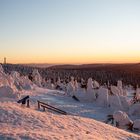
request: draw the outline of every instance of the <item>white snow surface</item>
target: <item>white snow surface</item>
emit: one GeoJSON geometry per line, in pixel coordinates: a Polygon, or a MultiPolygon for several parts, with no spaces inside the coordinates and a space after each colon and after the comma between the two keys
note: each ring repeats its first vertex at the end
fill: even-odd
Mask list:
{"type": "Polygon", "coordinates": [[[30,95],[31,106],[30,108],[22,107],[17,103],[17,99],[10,98],[6,99],[2,97],[0,99],[0,140],[140,140],[140,135],[136,134],[125,131],[103,123],[103,122],[108,114],[111,113],[109,109],[97,106],[95,102],[91,103],[78,102],[73,99],[62,92],[54,90],[50,90],[36,87],[35,88],[27,91],[22,92],[23,96],[30,95]],[[37,100],[43,101],[54,106],[64,110],[72,115],[62,115],[52,112],[47,111],[45,112],[37,109],[37,100]]]}

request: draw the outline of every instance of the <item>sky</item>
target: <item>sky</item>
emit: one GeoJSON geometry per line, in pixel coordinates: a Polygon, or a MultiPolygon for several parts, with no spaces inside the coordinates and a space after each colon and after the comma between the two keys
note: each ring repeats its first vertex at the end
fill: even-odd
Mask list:
{"type": "Polygon", "coordinates": [[[48,63],[71,64],[100,63],[135,63],[140,62],[140,0],[0,0],[0,62],[3,62],[3,58],[6,57],[8,63],[48,63]]]}

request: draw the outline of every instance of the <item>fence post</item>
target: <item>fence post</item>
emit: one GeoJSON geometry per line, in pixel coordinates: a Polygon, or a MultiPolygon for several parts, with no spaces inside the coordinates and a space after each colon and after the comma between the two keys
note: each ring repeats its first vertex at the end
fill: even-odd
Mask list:
{"type": "Polygon", "coordinates": [[[38,100],[38,110],[40,110],[40,102],[38,100]]]}
{"type": "Polygon", "coordinates": [[[27,107],[30,108],[29,99],[27,101],[27,107]]]}

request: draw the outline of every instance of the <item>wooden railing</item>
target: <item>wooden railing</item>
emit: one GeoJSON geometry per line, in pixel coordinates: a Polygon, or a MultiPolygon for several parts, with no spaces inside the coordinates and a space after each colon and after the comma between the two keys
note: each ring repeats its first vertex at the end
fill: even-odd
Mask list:
{"type": "Polygon", "coordinates": [[[66,112],[62,110],[52,106],[48,104],[38,100],[37,103],[38,101],[38,108],[39,110],[42,106],[44,112],[45,110],[46,109],[62,114],[65,115],[67,115],[67,112],[66,112]]]}

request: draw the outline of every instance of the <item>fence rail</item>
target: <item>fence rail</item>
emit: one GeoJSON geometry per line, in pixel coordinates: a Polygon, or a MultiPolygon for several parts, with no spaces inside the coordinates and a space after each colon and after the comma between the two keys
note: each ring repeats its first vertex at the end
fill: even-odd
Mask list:
{"type": "Polygon", "coordinates": [[[64,111],[55,107],[53,107],[53,106],[38,100],[37,103],[38,101],[38,108],[39,110],[42,106],[44,112],[45,110],[46,109],[62,114],[65,115],[67,115],[67,112],[64,111]]]}

